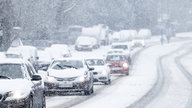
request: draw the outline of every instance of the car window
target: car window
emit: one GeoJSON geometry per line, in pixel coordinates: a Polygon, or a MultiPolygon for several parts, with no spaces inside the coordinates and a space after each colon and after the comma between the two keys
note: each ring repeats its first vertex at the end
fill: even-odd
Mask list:
{"type": "Polygon", "coordinates": [[[125,60],[125,56],[119,55],[108,55],[106,59],[108,61],[121,61],[125,60]]]}
{"type": "Polygon", "coordinates": [[[128,49],[127,45],[114,45],[113,44],[112,49],[120,49],[127,50],[128,49]]]}
{"type": "Polygon", "coordinates": [[[104,61],[101,59],[90,59],[86,60],[86,61],[89,66],[100,66],[104,65],[104,61]]]}
{"type": "Polygon", "coordinates": [[[33,76],[36,72],[32,66],[33,65],[27,64],[26,63],[27,70],[30,77],[32,78],[32,74],[33,76]]]}
{"type": "Polygon", "coordinates": [[[24,78],[24,74],[23,73],[24,71],[21,64],[0,64],[0,75],[9,77],[13,79],[22,78],[24,78]]]}

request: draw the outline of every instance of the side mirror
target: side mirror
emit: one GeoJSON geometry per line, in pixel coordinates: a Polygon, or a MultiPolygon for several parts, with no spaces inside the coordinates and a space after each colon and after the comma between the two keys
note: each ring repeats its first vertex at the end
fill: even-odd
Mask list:
{"type": "Polygon", "coordinates": [[[36,57],[37,60],[39,60],[39,57],[36,57]]]}
{"type": "Polygon", "coordinates": [[[39,75],[32,75],[32,79],[30,80],[34,81],[38,81],[42,80],[41,76],[39,75]]]}
{"type": "Polygon", "coordinates": [[[89,71],[93,71],[95,69],[93,67],[89,67],[89,71]]]}
{"type": "Polygon", "coordinates": [[[45,66],[41,68],[41,70],[46,71],[48,70],[48,67],[45,66]]]}

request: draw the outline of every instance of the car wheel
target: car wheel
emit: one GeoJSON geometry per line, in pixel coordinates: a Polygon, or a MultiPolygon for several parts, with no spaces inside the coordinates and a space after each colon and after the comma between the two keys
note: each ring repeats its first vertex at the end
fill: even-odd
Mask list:
{"type": "Polygon", "coordinates": [[[129,75],[129,70],[124,74],[127,76],[129,75]]]}
{"type": "Polygon", "coordinates": [[[33,108],[33,100],[32,96],[30,97],[29,98],[26,102],[26,108],[33,108]]]}
{"type": "Polygon", "coordinates": [[[111,84],[111,80],[110,79],[103,84],[107,85],[110,85],[111,84]]]}
{"type": "Polygon", "coordinates": [[[42,103],[43,101],[42,105],[42,108],[46,108],[46,104],[45,95],[44,93],[43,98],[42,103]]]}
{"type": "Polygon", "coordinates": [[[88,87],[85,87],[84,94],[85,95],[89,95],[94,92],[93,87],[93,86],[90,88],[89,82],[86,86],[88,87]]]}

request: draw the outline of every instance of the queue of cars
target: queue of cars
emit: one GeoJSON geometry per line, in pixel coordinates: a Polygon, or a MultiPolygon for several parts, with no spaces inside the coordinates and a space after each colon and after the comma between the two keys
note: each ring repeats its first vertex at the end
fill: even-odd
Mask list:
{"type": "MultiPolygon", "coordinates": [[[[108,52],[106,58],[99,58],[95,57],[82,59],[73,57],[68,47],[65,47],[67,50],[69,56],[63,56],[61,52],[61,56],[57,58],[52,58],[49,54],[51,52],[41,51],[34,52],[34,57],[38,59],[38,65],[44,72],[44,76],[38,71],[29,59],[24,59],[25,53],[20,53],[15,50],[9,50],[9,52],[5,53],[5,58],[0,60],[0,83],[1,87],[0,94],[0,106],[5,107],[10,107],[14,106],[30,108],[46,108],[45,96],[52,93],[79,92],[85,95],[91,95],[94,91],[94,83],[99,82],[107,85],[111,84],[111,74],[118,74],[129,75],[129,70],[131,63],[131,58],[130,53],[131,49],[127,43],[116,43],[111,45],[111,49],[108,52]]],[[[59,50],[63,49],[63,45],[52,45],[51,48],[59,50]]],[[[33,54],[31,50],[26,54],[33,54]]],[[[57,53],[53,50],[52,50],[52,54],[57,53]]]]}

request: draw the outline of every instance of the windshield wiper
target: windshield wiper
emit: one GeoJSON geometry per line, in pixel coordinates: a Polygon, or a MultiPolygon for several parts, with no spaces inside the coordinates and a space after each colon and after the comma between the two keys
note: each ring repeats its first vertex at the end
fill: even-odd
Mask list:
{"type": "Polygon", "coordinates": [[[78,69],[77,67],[70,65],[62,65],[69,68],[73,68],[78,69]]]}
{"type": "Polygon", "coordinates": [[[57,64],[56,66],[57,66],[61,69],[66,69],[61,65],[57,64]]]}
{"type": "Polygon", "coordinates": [[[10,77],[6,76],[0,75],[0,79],[12,79],[10,77]]]}

